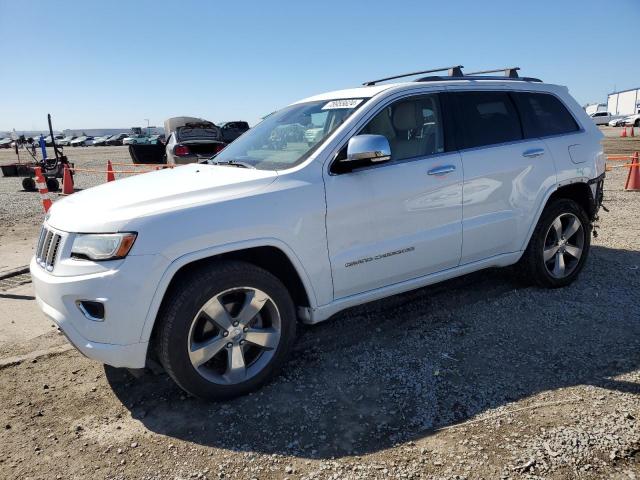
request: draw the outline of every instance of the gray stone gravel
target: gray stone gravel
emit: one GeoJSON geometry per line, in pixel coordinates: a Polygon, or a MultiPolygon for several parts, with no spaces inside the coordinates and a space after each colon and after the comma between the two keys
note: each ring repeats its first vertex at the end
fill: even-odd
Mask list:
{"type": "MultiPolygon", "coordinates": [[[[35,192],[24,192],[21,185],[22,178],[0,176],[0,224],[4,228],[27,224],[39,224],[42,220],[44,213],[39,194],[35,192]]],[[[72,163],[78,168],[106,171],[107,160],[119,163],[126,163],[131,162],[127,147],[65,147],[64,152],[72,163]]],[[[79,189],[87,188],[104,183],[107,173],[78,172],[75,177],[75,187],[79,189]]],[[[17,158],[14,151],[10,149],[0,149],[0,165],[16,162],[17,158]]],[[[20,158],[23,162],[30,158],[26,152],[21,152],[20,158]]],[[[61,197],[55,194],[51,194],[50,198],[54,201],[61,197]]],[[[53,158],[53,150],[48,148],[48,156],[53,158]]],[[[7,232],[0,231],[0,236],[7,232]]]]}
{"type": "Polygon", "coordinates": [[[0,478],[116,478],[345,479],[397,478],[454,479],[541,478],[640,479],[640,194],[622,191],[624,172],[612,171],[606,184],[605,203],[611,213],[603,212],[588,264],[576,283],[562,290],[541,290],[518,279],[509,269],[485,271],[345,311],[317,327],[302,327],[296,349],[283,374],[262,390],[231,402],[210,404],[186,396],[163,373],[135,379],[125,372],[102,367],[72,352],[34,363],[20,364],[0,371],[0,478]]]}

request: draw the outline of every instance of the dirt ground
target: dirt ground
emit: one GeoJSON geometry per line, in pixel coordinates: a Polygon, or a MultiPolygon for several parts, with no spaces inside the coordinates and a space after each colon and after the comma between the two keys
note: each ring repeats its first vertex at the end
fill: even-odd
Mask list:
{"type": "MultiPolygon", "coordinates": [[[[66,346],[64,339],[41,315],[42,333],[3,342],[2,329],[9,330],[16,311],[33,307],[31,285],[6,286],[0,295],[0,358],[0,478],[185,479],[189,478],[270,479],[432,478],[445,479],[551,478],[556,479],[640,479],[640,193],[623,191],[626,168],[610,171],[605,184],[605,201],[589,261],[579,279],[568,288],[550,291],[532,287],[515,276],[510,269],[484,271],[349,310],[318,326],[302,327],[296,349],[281,376],[257,393],[229,402],[208,404],[183,394],[164,373],[147,373],[142,378],[92,362],[66,346]]],[[[34,194],[21,193],[14,179],[0,179],[1,244],[24,252],[21,238],[35,237],[42,215],[34,194]],[[20,217],[16,217],[6,203],[31,195],[20,217]]],[[[608,153],[626,153],[640,149],[640,139],[618,139],[619,129],[608,129],[604,144],[608,153]]],[[[81,154],[98,166],[110,152],[86,148],[81,154]]],[[[81,189],[90,185],[90,177],[77,179],[81,189]]]]}
{"type": "MultiPolygon", "coordinates": [[[[15,237],[13,228],[23,229],[27,227],[38,227],[41,223],[44,213],[40,198],[37,193],[24,191],[21,186],[22,177],[0,177],[0,224],[4,228],[0,228],[0,243],[11,240],[3,237],[15,237]]],[[[87,170],[96,170],[90,172],[84,171],[76,173],[74,180],[74,186],[77,190],[91,187],[103,183],[106,177],[106,173],[98,173],[98,171],[106,172],[107,159],[117,164],[112,167],[117,170],[132,170],[117,163],[131,163],[131,158],[128,153],[128,147],[121,146],[109,147],[64,147],[64,153],[75,166],[87,170]]],[[[0,149],[0,166],[10,163],[31,161],[32,157],[24,150],[20,152],[19,159],[13,149],[0,149]]],[[[53,149],[48,147],[48,158],[54,158],[53,149]]],[[[53,200],[60,197],[56,194],[50,194],[53,200]]],[[[115,177],[120,177],[129,174],[119,174],[115,177]]],[[[38,150],[38,159],[42,155],[38,150]]]]}

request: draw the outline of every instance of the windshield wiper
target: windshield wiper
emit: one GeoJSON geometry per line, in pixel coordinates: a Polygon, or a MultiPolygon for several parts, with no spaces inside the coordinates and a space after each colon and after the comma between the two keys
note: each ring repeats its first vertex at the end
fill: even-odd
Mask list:
{"type": "Polygon", "coordinates": [[[255,169],[256,167],[248,163],[236,160],[221,161],[217,161],[213,160],[210,162],[214,165],[227,166],[232,166],[236,167],[243,168],[255,169]]]}

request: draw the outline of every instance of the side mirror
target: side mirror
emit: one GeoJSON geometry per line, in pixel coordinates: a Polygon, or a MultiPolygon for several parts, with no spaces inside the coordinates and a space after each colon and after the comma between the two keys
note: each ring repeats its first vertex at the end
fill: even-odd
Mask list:
{"type": "Polygon", "coordinates": [[[391,151],[389,143],[386,137],[379,135],[363,134],[352,137],[349,141],[347,148],[347,157],[344,162],[364,161],[379,162],[387,161],[391,159],[391,151]]]}

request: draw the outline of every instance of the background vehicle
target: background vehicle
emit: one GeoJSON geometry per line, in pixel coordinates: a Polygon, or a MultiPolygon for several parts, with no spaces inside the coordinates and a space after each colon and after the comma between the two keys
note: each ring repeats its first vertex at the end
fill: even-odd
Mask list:
{"type": "Polygon", "coordinates": [[[0,142],[0,148],[4,148],[6,149],[11,148],[11,144],[13,140],[9,137],[1,139],[0,142]]]}
{"type": "MultiPolygon", "coordinates": [[[[53,144],[51,135],[49,135],[45,137],[45,140],[46,146],[52,146],[53,144]]],[[[57,145],[58,141],[63,139],[64,137],[64,135],[54,135],[55,140],[57,145]]]]}
{"type": "MultiPolygon", "coordinates": [[[[156,355],[175,383],[192,394],[206,399],[223,399],[245,394],[267,383],[283,364],[294,343],[297,319],[313,325],[344,309],[486,268],[516,265],[526,280],[547,288],[567,286],[577,278],[589,255],[592,226],[602,200],[605,164],[601,141],[604,136],[564,87],[517,76],[517,69],[503,69],[505,76],[462,75],[462,67],[454,66],[446,77],[430,76],[411,82],[388,84],[383,80],[367,82],[364,87],[326,93],[301,100],[274,113],[207,162],[154,172],[84,190],[55,203],[48,213],[30,270],[40,306],[87,356],[118,367],[143,368],[148,355],[156,355]],[[307,128],[323,128],[324,136],[311,146],[303,134],[307,128]]],[[[185,139],[200,135],[209,124],[184,122],[185,139]]]]}
{"type": "Polygon", "coordinates": [[[624,124],[625,126],[629,126],[640,127],[640,113],[636,113],[636,114],[628,116],[624,118],[624,124]]]}
{"type": "Polygon", "coordinates": [[[309,128],[305,130],[304,135],[305,140],[311,145],[313,145],[322,139],[323,135],[323,130],[322,126],[317,128],[309,128]]]}
{"type": "Polygon", "coordinates": [[[217,125],[221,131],[222,137],[222,141],[229,144],[245,132],[250,129],[249,124],[244,121],[231,121],[229,122],[223,122],[217,125]]]}
{"type": "Polygon", "coordinates": [[[596,112],[590,115],[590,116],[596,125],[606,125],[612,120],[622,118],[622,116],[613,115],[609,112],[596,112]]]}
{"type": "Polygon", "coordinates": [[[69,146],[71,142],[72,141],[78,138],[78,137],[74,135],[72,136],[66,136],[55,142],[60,146],[69,146]]]}
{"type": "Polygon", "coordinates": [[[134,134],[129,136],[128,136],[122,140],[122,144],[125,145],[148,144],[149,142],[149,137],[143,134],[134,134]]]}
{"type": "Polygon", "coordinates": [[[164,144],[165,140],[165,136],[164,134],[160,134],[158,135],[154,135],[150,136],[149,140],[149,144],[154,144],[152,145],[159,144],[164,144]]]}
{"type": "Polygon", "coordinates": [[[90,136],[80,136],[70,142],[70,146],[75,147],[85,146],[89,146],[93,144],[93,141],[94,137],[90,136]]]}
{"type": "Polygon", "coordinates": [[[625,122],[625,118],[624,117],[622,118],[617,118],[612,120],[608,122],[608,125],[612,127],[618,127],[623,126],[625,122]]]}
{"type": "Polygon", "coordinates": [[[107,141],[107,145],[115,146],[119,146],[123,145],[123,140],[128,137],[128,134],[124,133],[119,133],[110,136],[107,141]]]}
{"type": "Polygon", "coordinates": [[[167,164],[183,164],[196,162],[208,159],[223,149],[227,145],[222,140],[222,134],[221,129],[211,122],[199,118],[189,117],[174,117],[165,121],[165,131],[168,136],[165,151],[167,164]]]}
{"type": "Polygon", "coordinates": [[[94,137],[92,145],[95,146],[103,146],[107,145],[107,140],[111,137],[107,135],[108,136],[104,136],[94,137]]]}

